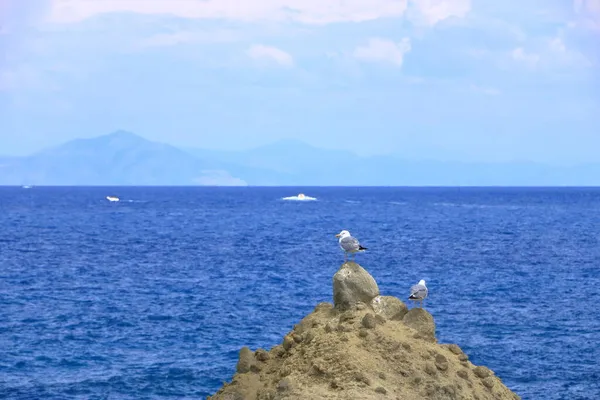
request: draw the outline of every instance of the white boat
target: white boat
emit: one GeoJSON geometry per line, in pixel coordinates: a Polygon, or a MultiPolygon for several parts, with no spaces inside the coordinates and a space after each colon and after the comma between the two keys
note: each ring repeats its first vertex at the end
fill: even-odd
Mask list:
{"type": "Polygon", "coordinates": [[[284,197],[283,200],[302,201],[311,201],[318,200],[314,197],[308,196],[302,193],[301,193],[296,196],[284,197]]]}
{"type": "Polygon", "coordinates": [[[112,202],[117,202],[121,200],[118,197],[114,196],[106,196],[106,199],[112,202]]]}
{"type": "Polygon", "coordinates": [[[29,189],[33,187],[29,185],[28,185],[23,185],[22,188],[25,189],[29,189]]]}

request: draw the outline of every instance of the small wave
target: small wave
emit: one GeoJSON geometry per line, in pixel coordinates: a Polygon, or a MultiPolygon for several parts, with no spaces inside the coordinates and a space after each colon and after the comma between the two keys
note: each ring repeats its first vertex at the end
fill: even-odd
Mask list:
{"type": "Polygon", "coordinates": [[[360,204],[360,201],[352,200],[345,200],[346,203],[355,204],[360,204]]]}
{"type": "Polygon", "coordinates": [[[391,201],[388,203],[395,205],[404,205],[408,204],[405,202],[391,201]]]}
{"type": "Polygon", "coordinates": [[[87,363],[78,361],[78,360],[62,358],[59,363],[59,365],[64,367],[71,368],[76,368],[83,367],[87,366],[87,363]]]}
{"type": "Polygon", "coordinates": [[[485,209],[490,208],[499,209],[516,210],[522,208],[522,206],[508,205],[498,204],[494,205],[488,204],[482,204],[460,203],[456,203],[440,202],[438,203],[433,203],[434,206],[449,207],[473,208],[476,209],[485,209]]]}
{"type": "Polygon", "coordinates": [[[151,315],[147,316],[147,319],[151,321],[164,321],[171,320],[173,317],[169,315],[151,315]]]}

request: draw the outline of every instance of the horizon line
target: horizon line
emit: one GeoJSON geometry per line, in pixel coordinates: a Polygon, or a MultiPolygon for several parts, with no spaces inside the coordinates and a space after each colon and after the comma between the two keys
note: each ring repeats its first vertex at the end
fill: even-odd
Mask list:
{"type": "Polygon", "coordinates": [[[219,189],[223,188],[240,189],[246,189],[250,188],[254,189],[293,188],[306,188],[325,189],[329,188],[366,189],[373,189],[377,188],[382,189],[388,188],[393,189],[493,189],[600,189],[600,185],[360,185],[356,186],[336,185],[277,185],[171,185],[39,185],[31,184],[33,185],[0,185],[0,188],[23,188],[27,186],[28,189],[35,188],[206,188],[219,189]]]}

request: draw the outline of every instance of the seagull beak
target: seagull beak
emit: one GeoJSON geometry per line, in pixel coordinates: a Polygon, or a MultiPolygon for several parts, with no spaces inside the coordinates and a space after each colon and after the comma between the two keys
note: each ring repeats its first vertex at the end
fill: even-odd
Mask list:
{"type": "Polygon", "coordinates": [[[336,234],[335,237],[340,237],[341,235],[340,234],[336,234]]]}

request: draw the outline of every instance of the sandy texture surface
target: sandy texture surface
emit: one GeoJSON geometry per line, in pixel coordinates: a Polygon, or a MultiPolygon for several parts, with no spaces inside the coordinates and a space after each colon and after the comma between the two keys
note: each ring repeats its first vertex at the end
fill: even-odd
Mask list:
{"type": "MultiPolygon", "coordinates": [[[[403,302],[390,296],[377,296],[365,303],[364,293],[370,290],[355,285],[360,301],[349,302],[349,293],[345,293],[342,307],[328,303],[321,303],[286,335],[281,343],[268,351],[259,348],[254,352],[245,347],[241,350],[236,373],[231,382],[224,385],[210,400],[327,399],[470,399],[476,400],[493,399],[519,399],[486,367],[473,365],[456,344],[438,344],[435,338],[435,326],[433,318],[425,309],[414,308],[408,312],[403,302]]],[[[356,263],[346,263],[339,270],[348,276],[345,266],[356,272],[356,263]]],[[[343,284],[344,290],[353,285],[343,284]]],[[[334,278],[334,294],[337,288],[334,278]]]]}

